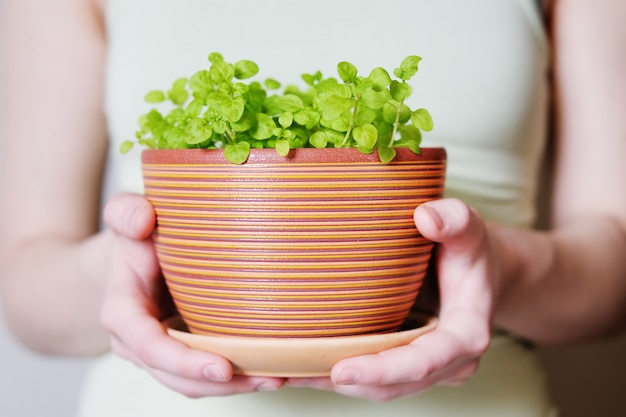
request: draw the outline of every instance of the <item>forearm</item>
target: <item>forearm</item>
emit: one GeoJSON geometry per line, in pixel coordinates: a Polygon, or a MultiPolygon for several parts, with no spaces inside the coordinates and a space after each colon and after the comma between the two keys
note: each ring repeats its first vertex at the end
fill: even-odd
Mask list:
{"type": "Polygon", "coordinates": [[[108,347],[108,338],[99,323],[99,313],[107,269],[107,260],[110,256],[111,236],[105,232],[80,242],[63,239],[42,238],[30,240],[11,253],[3,260],[2,303],[8,323],[16,335],[26,346],[43,353],[67,355],[89,355],[101,352],[108,347]]]}
{"type": "Polygon", "coordinates": [[[502,250],[502,265],[496,306],[495,325],[515,334],[539,343],[559,343],[583,340],[610,334],[624,328],[626,320],[626,232],[623,223],[609,217],[591,217],[564,225],[550,232],[522,231],[494,225],[490,225],[502,250]]]}
{"type": "Polygon", "coordinates": [[[553,343],[581,340],[608,334],[626,326],[626,196],[625,189],[626,167],[622,161],[626,151],[626,123],[621,115],[626,107],[626,86],[623,75],[626,67],[626,27],[624,23],[626,3],[618,0],[600,0],[594,3],[582,0],[557,0],[555,4],[552,23],[554,57],[555,149],[552,167],[553,175],[553,194],[550,202],[552,230],[548,232],[525,232],[492,226],[504,257],[495,321],[496,325],[538,342],[553,343]]]}

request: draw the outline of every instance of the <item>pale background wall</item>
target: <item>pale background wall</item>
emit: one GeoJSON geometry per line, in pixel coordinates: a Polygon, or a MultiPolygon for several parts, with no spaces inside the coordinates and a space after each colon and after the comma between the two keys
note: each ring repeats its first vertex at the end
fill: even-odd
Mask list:
{"type": "MultiPolygon", "coordinates": [[[[542,350],[542,357],[550,374],[552,388],[563,412],[561,417],[626,417],[626,334],[619,339],[583,346],[542,350]]],[[[88,361],[64,358],[45,358],[27,351],[14,341],[7,329],[2,316],[0,314],[0,417],[71,417],[75,409],[76,400],[88,361]]]]}
{"type": "Polygon", "coordinates": [[[75,409],[75,402],[78,395],[80,384],[87,362],[83,360],[45,358],[25,350],[12,339],[1,316],[0,319],[0,417],[73,417],[75,409]]]}

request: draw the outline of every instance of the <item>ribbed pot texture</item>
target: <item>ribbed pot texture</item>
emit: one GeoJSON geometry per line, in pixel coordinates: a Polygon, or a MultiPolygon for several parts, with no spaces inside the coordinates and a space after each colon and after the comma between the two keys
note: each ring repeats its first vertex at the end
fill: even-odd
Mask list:
{"type": "Polygon", "coordinates": [[[253,150],[246,164],[234,165],[225,160],[221,150],[145,150],[142,156],[145,193],[157,213],[157,226],[153,237],[166,284],[184,321],[192,333],[243,337],[325,337],[390,332],[397,330],[408,314],[421,287],[434,244],[423,238],[415,226],[412,212],[423,202],[443,197],[446,156],[444,148],[423,148],[420,156],[401,148],[392,164],[381,164],[376,154],[365,155],[354,149],[293,149],[288,157],[281,157],[272,149],[253,150]]]}

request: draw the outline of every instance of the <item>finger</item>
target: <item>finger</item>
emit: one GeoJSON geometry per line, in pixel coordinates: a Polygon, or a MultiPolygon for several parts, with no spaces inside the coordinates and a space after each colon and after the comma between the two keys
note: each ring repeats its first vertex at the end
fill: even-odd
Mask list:
{"type": "Polygon", "coordinates": [[[170,337],[161,323],[145,311],[135,299],[127,296],[119,296],[113,301],[108,301],[103,310],[101,321],[107,329],[127,351],[133,352],[133,358],[135,362],[146,367],[188,379],[198,380],[229,381],[232,377],[232,366],[226,359],[210,353],[192,349],[170,337]]]}
{"type": "Polygon", "coordinates": [[[229,362],[222,357],[191,349],[170,337],[158,319],[160,312],[156,302],[155,292],[159,290],[159,273],[153,247],[146,241],[131,243],[122,239],[114,248],[115,261],[111,268],[111,278],[101,312],[101,323],[128,351],[133,352],[135,362],[167,373],[179,375],[185,378],[199,380],[204,379],[227,381],[232,377],[232,368],[229,362]],[[133,262],[131,266],[122,258],[131,255],[133,262]]]}
{"type": "Polygon", "coordinates": [[[477,372],[480,360],[477,358],[466,362],[459,365],[457,369],[453,372],[439,379],[436,385],[458,386],[463,384],[477,372]]]}
{"type": "Polygon", "coordinates": [[[456,385],[464,382],[476,372],[478,365],[478,359],[474,359],[466,361],[460,361],[441,372],[436,373],[418,381],[383,385],[338,385],[333,383],[331,379],[327,378],[306,378],[290,379],[287,383],[292,386],[303,387],[336,392],[343,395],[382,402],[392,400],[401,397],[420,393],[426,391],[436,385],[456,385]]]}
{"type": "Polygon", "coordinates": [[[448,381],[466,381],[473,373],[477,368],[477,360],[472,360],[468,362],[461,361],[447,368],[443,371],[433,374],[421,380],[412,382],[392,384],[380,386],[372,385],[340,385],[335,387],[335,392],[354,397],[382,402],[393,400],[404,396],[422,393],[437,385],[448,385],[448,381]]]}
{"type": "Polygon", "coordinates": [[[428,239],[443,244],[448,248],[466,254],[479,250],[484,234],[484,223],[477,214],[468,205],[457,199],[448,198],[425,203],[419,206],[414,213],[414,219],[417,227],[421,234],[428,239]]]}
{"type": "Polygon", "coordinates": [[[171,389],[191,398],[198,398],[210,396],[227,396],[237,394],[259,391],[271,391],[280,389],[285,383],[284,379],[277,378],[250,377],[237,375],[227,382],[217,382],[190,380],[174,375],[151,369],[147,369],[149,373],[160,382],[171,389]]]}
{"type": "Polygon", "coordinates": [[[137,356],[115,337],[111,337],[111,348],[117,355],[139,366],[144,369],[160,382],[170,388],[191,398],[196,398],[208,396],[222,396],[257,391],[267,391],[276,390],[282,387],[285,383],[285,379],[279,378],[250,377],[238,375],[234,375],[230,381],[194,380],[147,367],[137,356]]]}
{"type": "Polygon", "coordinates": [[[154,210],[152,206],[146,199],[139,195],[131,194],[119,194],[109,200],[104,209],[103,216],[106,224],[116,233],[129,238],[142,240],[149,237],[154,228],[156,218],[154,210]]]}
{"type": "Polygon", "coordinates": [[[494,260],[491,254],[491,249],[484,222],[477,213],[464,203],[455,199],[444,199],[422,204],[415,212],[416,226],[425,237],[439,243],[437,264],[441,302],[440,319],[439,327],[455,326],[452,332],[463,332],[463,327],[469,317],[483,320],[483,324],[490,325],[494,288],[494,260]],[[464,319],[463,314],[469,314],[464,319]]]}
{"type": "Polygon", "coordinates": [[[440,329],[425,335],[408,345],[384,351],[377,354],[367,355],[346,359],[339,362],[332,368],[331,377],[335,383],[343,385],[383,385],[422,380],[466,356],[466,350],[462,340],[448,331],[440,329]]]}
{"type": "Polygon", "coordinates": [[[423,205],[415,212],[416,225],[427,238],[440,242],[437,261],[438,265],[441,307],[438,327],[434,332],[424,335],[409,345],[372,355],[352,358],[340,362],[333,367],[332,378],[337,384],[381,385],[422,380],[445,370],[460,360],[465,360],[482,355],[490,343],[490,332],[492,296],[489,277],[491,273],[488,259],[489,249],[483,222],[477,214],[459,200],[447,199],[423,205]]]}

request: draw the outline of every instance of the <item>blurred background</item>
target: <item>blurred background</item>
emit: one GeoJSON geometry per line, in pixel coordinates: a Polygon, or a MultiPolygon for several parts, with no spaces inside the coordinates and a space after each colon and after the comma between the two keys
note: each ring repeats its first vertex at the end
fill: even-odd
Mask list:
{"type": "MultiPolygon", "coordinates": [[[[561,417],[626,417],[626,334],[615,339],[592,344],[563,348],[544,348],[539,351],[548,371],[553,394],[562,411],[561,417]]],[[[54,358],[42,357],[21,347],[12,337],[0,312],[0,417],[73,417],[82,379],[89,364],[89,359],[54,358]]],[[[4,104],[0,93],[0,113],[4,104]]]]}

